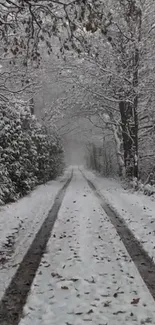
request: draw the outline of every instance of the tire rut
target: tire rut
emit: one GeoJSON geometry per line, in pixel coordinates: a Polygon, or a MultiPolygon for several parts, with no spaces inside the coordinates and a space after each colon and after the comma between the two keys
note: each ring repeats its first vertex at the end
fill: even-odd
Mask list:
{"type": "Polygon", "coordinates": [[[11,281],[10,285],[8,286],[0,303],[0,325],[18,325],[20,320],[22,316],[23,308],[26,302],[27,297],[29,293],[32,283],[38,268],[42,257],[45,251],[47,243],[50,237],[52,229],[54,225],[56,219],[64,197],[66,190],[70,183],[73,175],[73,171],[70,177],[62,188],[61,188],[56,197],[53,205],[41,227],[35,237],[23,260],[18,268],[16,273],[11,281]]]}
{"type": "Polygon", "coordinates": [[[86,180],[88,184],[95,194],[98,199],[99,199],[100,203],[101,206],[108,216],[112,224],[113,224],[119,235],[128,252],[136,266],[142,278],[155,301],[155,265],[153,261],[146,251],[144,249],[141,244],[135,237],[131,230],[128,227],[124,220],[115,212],[113,210],[107,203],[105,198],[100,193],[92,182],[84,175],[82,171],[81,171],[83,176],[86,180]]]}

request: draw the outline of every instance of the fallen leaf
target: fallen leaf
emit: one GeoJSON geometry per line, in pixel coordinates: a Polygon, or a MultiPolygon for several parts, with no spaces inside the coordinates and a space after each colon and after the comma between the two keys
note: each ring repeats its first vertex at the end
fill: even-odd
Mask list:
{"type": "Polygon", "coordinates": [[[108,301],[104,303],[104,307],[109,307],[111,302],[112,301],[108,301]]]}
{"type": "Polygon", "coordinates": [[[52,274],[51,272],[52,277],[62,278],[62,276],[57,273],[52,272],[52,274]]]}
{"type": "Polygon", "coordinates": [[[115,293],[114,293],[113,297],[116,298],[117,298],[118,294],[124,294],[124,291],[119,291],[115,293]]]}
{"type": "Polygon", "coordinates": [[[114,312],[113,315],[124,314],[126,312],[124,311],[116,311],[118,312],[114,312]]]}
{"type": "Polygon", "coordinates": [[[46,268],[50,267],[50,264],[48,264],[43,267],[47,267],[46,268]]]}
{"type": "Polygon", "coordinates": [[[66,286],[61,286],[61,289],[66,290],[70,289],[66,286]]]}
{"type": "Polygon", "coordinates": [[[140,299],[141,298],[133,298],[133,301],[132,299],[131,304],[136,305],[139,303],[140,299]]]}

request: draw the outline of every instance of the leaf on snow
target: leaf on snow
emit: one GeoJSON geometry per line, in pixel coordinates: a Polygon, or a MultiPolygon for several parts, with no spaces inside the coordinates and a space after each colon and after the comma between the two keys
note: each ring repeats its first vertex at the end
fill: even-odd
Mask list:
{"type": "Polygon", "coordinates": [[[132,299],[131,304],[136,305],[139,303],[140,299],[141,298],[133,298],[133,301],[132,299]]]}
{"type": "Polygon", "coordinates": [[[119,291],[115,293],[114,293],[113,297],[116,298],[117,298],[118,294],[124,294],[124,291],[119,291]]]}
{"type": "Polygon", "coordinates": [[[62,278],[62,276],[57,273],[53,272],[51,273],[52,277],[62,278]]]}
{"type": "Polygon", "coordinates": [[[47,267],[46,268],[50,267],[50,264],[48,264],[43,267],[47,267]]]}
{"type": "Polygon", "coordinates": [[[70,289],[66,286],[61,286],[61,289],[66,290],[70,289]]]}
{"type": "Polygon", "coordinates": [[[111,301],[107,301],[104,303],[104,307],[109,307],[111,303],[111,301]]]}
{"type": "Polygon", "coordinates": [[[114,311],[113,315],[124,314],[126,312],[124,311],[120,311],[122,310],[115,312],[114,311]]]}

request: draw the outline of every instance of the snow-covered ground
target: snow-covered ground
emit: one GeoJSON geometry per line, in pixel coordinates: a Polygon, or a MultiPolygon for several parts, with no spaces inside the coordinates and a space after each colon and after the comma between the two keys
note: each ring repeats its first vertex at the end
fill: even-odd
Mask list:
{"type": "MultiPolygon", "coordinates": [[[[132,325],[155,324],[155,306],[154,301],[129,256],[115,229],[101,208],[98,200],[78,170],[74,170],[74,177],[67,191],[61,207],[59,211],[58,218],[55,224],[52,235],[48,243],[46,252],[43,257],[32,286],[31,291],[24,309],[24,315],[19,325],[81,325],[85,324],[100,325],[132,325]]],[[[115,192],[114,187],[111,191],[115,192]]]]}
{"type": "Polygon", "coordinates": [[[93,182],[96,187],[105,198],[107,202],[125,221],[127,225],[131,230],[137,239],[140,241],[144,248],[153,259],[155,263],[155,199],[144,195],[140,193],[136,192],[132,192],[128,190],[124,190],[121,185],[118,181],[100,177],[89,171],[84,170],[84,174],[88,178],[93,182]]]}
{"type": "Polygon", "coordinates": [[[53,204],[55,199],[56,195],[72,171],[70,169],[65,172],[63,177],[61,177],[55,181],[48,182],[44,185],[39,186],[30,194],[16,202],[5,206],[0,208],[0,299],[16,271],[24,256],[36,235],[53,204]]]}

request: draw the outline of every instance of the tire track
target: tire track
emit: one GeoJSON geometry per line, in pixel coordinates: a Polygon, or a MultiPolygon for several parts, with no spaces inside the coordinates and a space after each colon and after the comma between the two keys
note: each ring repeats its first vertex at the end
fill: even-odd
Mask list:
{"type": "Polygon", "coordinates": [[[86,180],[88,184],[93,191],[96,196],[99,200],[101,206],[108,216],[110,218],[111,222],[114,226],[128,252],[136,266],[142,278],[155,301],[155,265],[153,261],[148,254],[144,249],[141,244],[135,237],[131,230],[128,227],[124,220],[115,212],[113,210],[107,203],[105,199],[102,195],[97,189],[93,183],[93,182],[88,179],[87,178],[82,171],[81,172],[83,176],[86,180]]]}
{"type": "Polygon", "coordinates": [[[0,303],[0,325],[17,325],[19,322],[22,315],[23,308],[24,306],[34,278],[42,257],[45,251],[46,247],[48,241],[60,208],[67,188],[71,181],[73,175],[73,171],[70,177],[62,188],[58,193],[56,197],[53,205],[47,217],[43,223],[40,229],[36,235],[31,245],[23,259],[18,269],[9,286],[6,290],[4,295],[0,303]]]}

